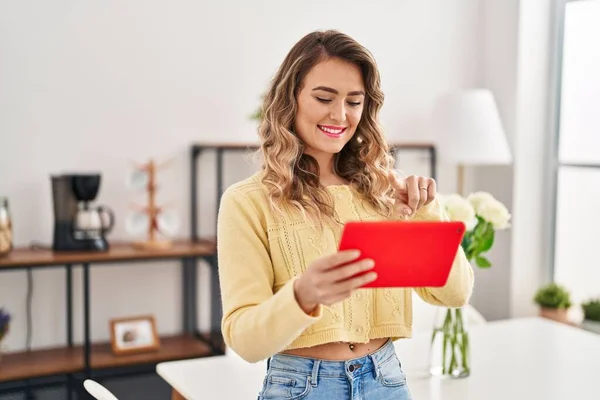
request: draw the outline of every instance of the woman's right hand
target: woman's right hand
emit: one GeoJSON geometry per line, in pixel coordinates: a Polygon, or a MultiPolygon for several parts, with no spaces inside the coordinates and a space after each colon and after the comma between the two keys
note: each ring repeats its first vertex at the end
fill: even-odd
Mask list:
{"type": "Polygon", "coordinates": [[[375,272],[361,273],[368,271],[374,267],[374,261],[370,259],[356,261],[360,254],[358,250],[345,250],[319,258],[312,262],[302,276],[294,282],[294,291],[300,307],[308,314],[312,313],[318,305],[330,305],[348,298],[354,290],[375,280],[377,276],[375,272]]]}

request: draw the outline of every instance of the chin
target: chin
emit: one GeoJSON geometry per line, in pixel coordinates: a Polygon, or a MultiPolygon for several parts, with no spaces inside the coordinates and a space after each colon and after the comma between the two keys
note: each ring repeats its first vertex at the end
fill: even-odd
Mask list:
{"type": "Polygon", "coordinates": [[[342,145],[331,146],[328,150],[331,154],[336,154],[340,152],[341,152],[345,145],[345,143],[342,145]]]}
{"type": "Polygon", "coordinates": [[[344,135],[347,137],[338,138],[332,140],[328,138],[319,137],[315,142],[316,142],[314,147],[320,151],[325,153],[336,154],[340,152],[349,141],[352,137],[352,135],[344,135]]]}
{"type": "Polygon", "coordinates": [[[320,152],[330,154],[336,154],[340,152],[346,144],[348,142],[346,141],[338,143],[320,143],[316,146],[314,146],[314,149],[320,152]]]}

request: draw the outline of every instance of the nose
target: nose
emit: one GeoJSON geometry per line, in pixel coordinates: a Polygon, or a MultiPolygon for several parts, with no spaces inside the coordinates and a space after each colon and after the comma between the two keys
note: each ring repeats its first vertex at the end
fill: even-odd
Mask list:
{"type": "Polygon", "coordinates": [[[345,104],[343,101],[337,101],[339,102],[334,102],[331,107],[330,113],[330,117],[332,121],[341,123],[345,121],[346,117],[345,104]]]}

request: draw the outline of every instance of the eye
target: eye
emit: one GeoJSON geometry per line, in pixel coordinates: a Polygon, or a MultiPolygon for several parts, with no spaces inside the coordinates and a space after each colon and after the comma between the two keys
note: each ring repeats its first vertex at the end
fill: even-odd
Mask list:
{"type": "Polygon", "coordinates": [[[321,97],[316,97],[316,98],[319,102],[327,104],[331,102],[331,100],[330,99],[320,98],[321,97]]]}
{"type": "Polygon", "coordinates": [[[353,107],[356,107],[361,105],[361,102],[348,102],[349,105],[353,107]]]}

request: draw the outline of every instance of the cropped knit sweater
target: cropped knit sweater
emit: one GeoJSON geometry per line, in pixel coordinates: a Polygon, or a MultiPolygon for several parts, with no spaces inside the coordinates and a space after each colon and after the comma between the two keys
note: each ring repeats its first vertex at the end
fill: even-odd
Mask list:
{"type": "MultiPolygon", "coordinates": [[[[257,174],[227,188],[222,197],[218,219],[217,237],[219,272],[223,311],[222,327],[225,343],[248,362],[257,362],[284,350],[302,347],[309,347],[329,342],[345,342],[364,343],[372,339],[385,337],[393,340],[411,336],[412,312],[411,289],[400,288],[378,289],[368,288],[356,290],[352,296],[332,306],[319,306],[310,316],[301,309],[294,295],[293,281],[303,273],[314,259],[337,252],[343,226],[326,226],[323,231],[306,221],[301,214],[292,211],[282,215],[276,215],[271,211],[265,188],[257,174]]],[[[446,285],[438,288],[415,288],[416,293],[426,302],[439,306],[458,307],[465,305],[471,296],[474,281],[472,268],[461,248],[457,254],[446,285]]],[[[354,220],[381,220],[382,216],[350,185],[333,185],[327,189],[332,196],[337,217],[343,222],[354,220]]],[[[434,201],[414,214],[412,220],[447,220],[438,200],[434,201]]]]}

